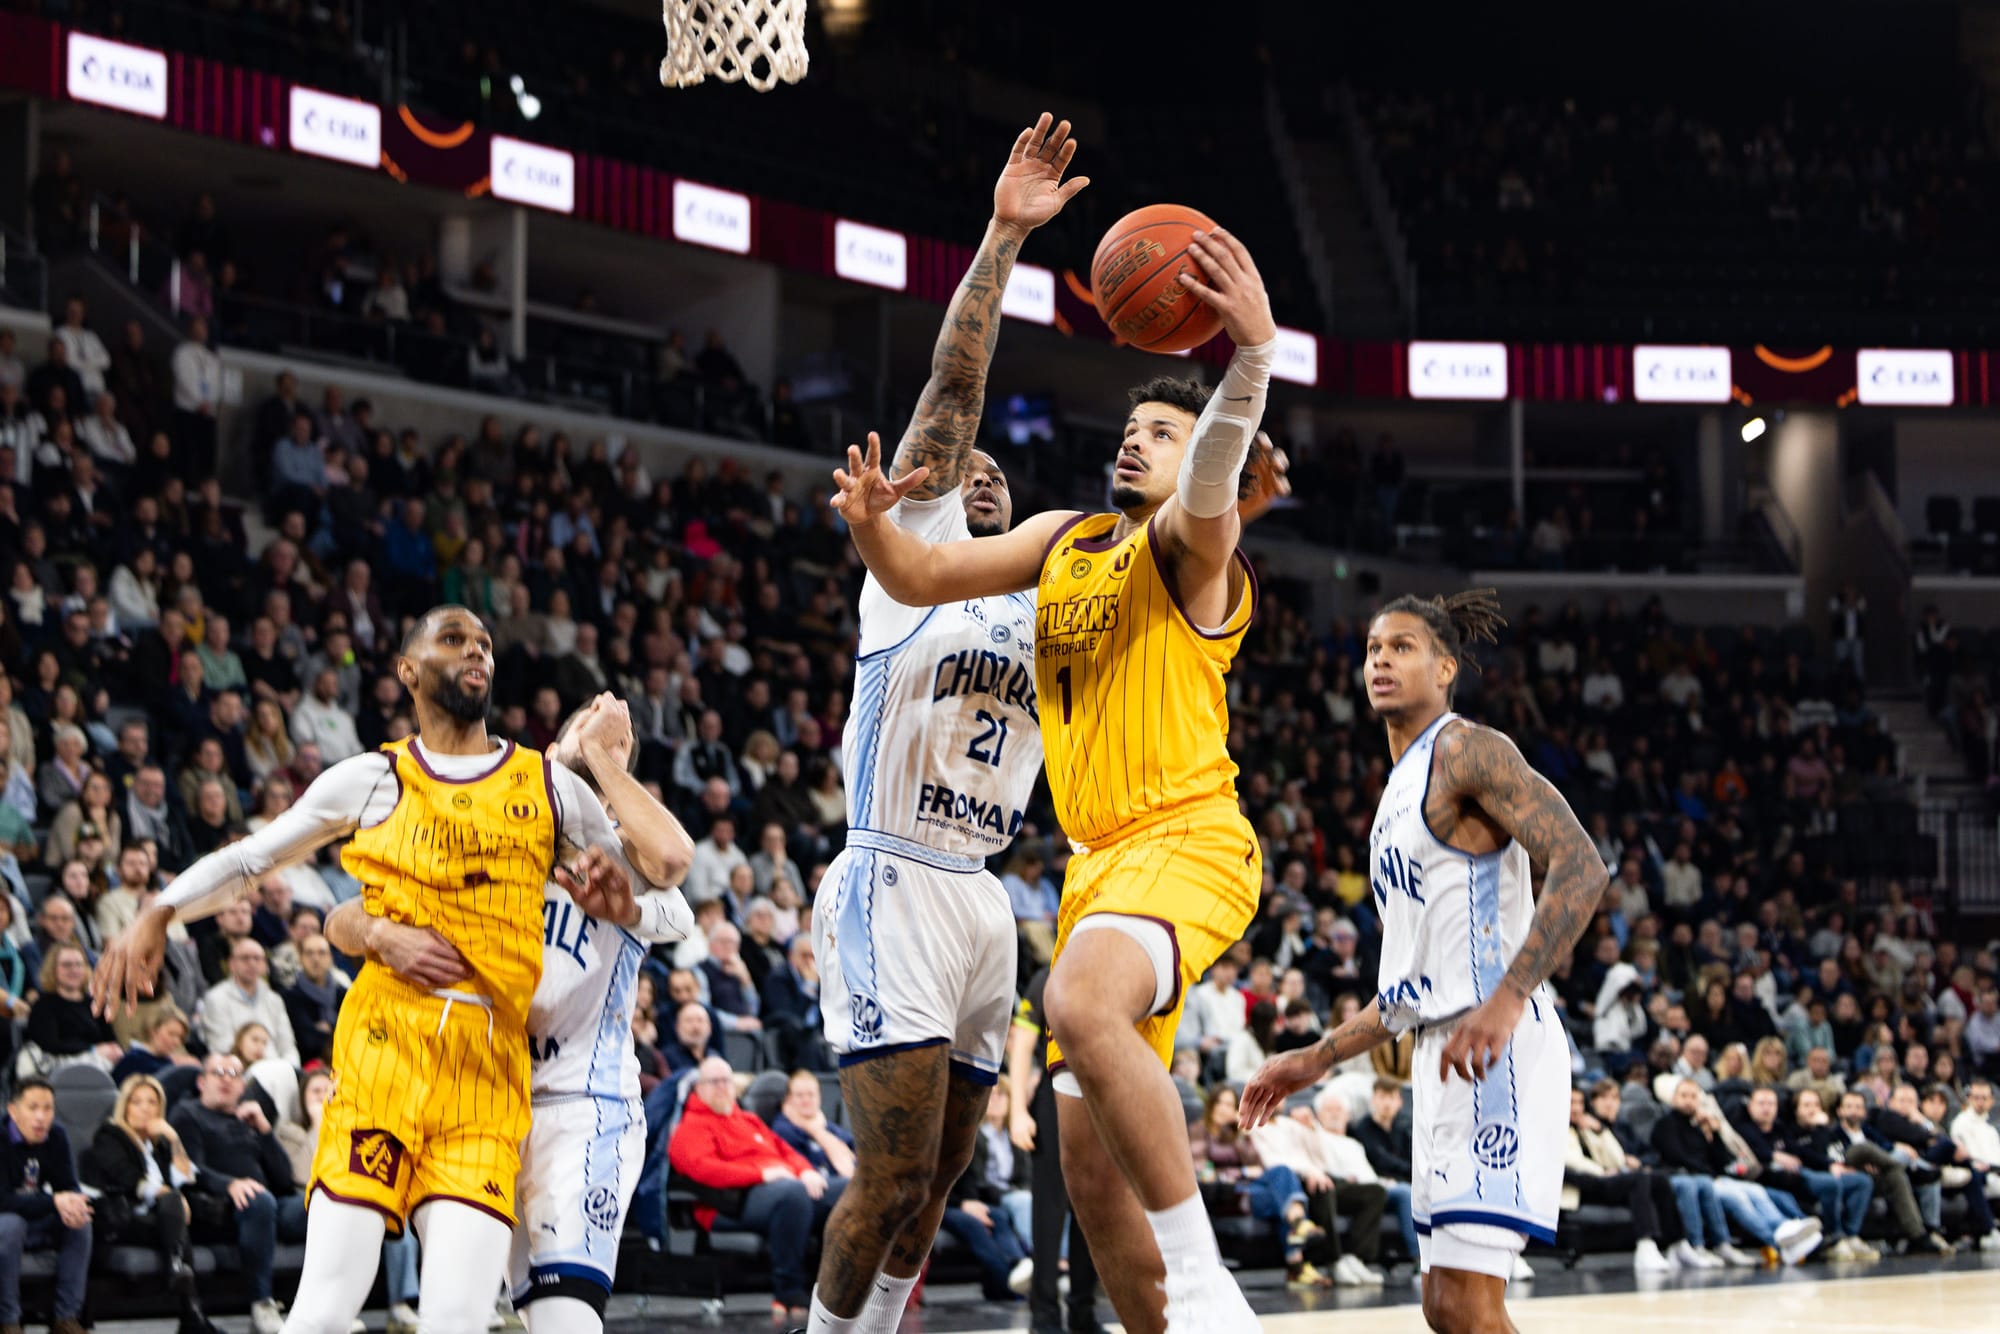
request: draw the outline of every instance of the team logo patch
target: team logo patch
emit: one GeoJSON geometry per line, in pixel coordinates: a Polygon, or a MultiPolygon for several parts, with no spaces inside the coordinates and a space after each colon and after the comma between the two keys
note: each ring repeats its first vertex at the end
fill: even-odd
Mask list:
{"type": "Polygon", "coordinates": [[[856,1045],[873,1045],[881,1040],[884,1024],[884,1017],[880,1007],[873,997],[853,994],[850,998],[853,1034],[856,1045]]]}
{"type": "Polygon", "coordinates": [[[883,876],[885,884],[893,887],[898,883],[900,876],[897,868],[892,865],[884,867],[883,876]]]}
{"type": "Polygon", "coordinates": [[[610,1185],[601,1185],[589,1191],[583,1198],[583,1210],[590,1226],[600,1231],[608,1232],[613,1231],[617,1222],[618,1206],[617,1191],[610,1185]]]}
{"type": "Polygon", "coordinates": [[[990,636],[993,643],[997,645],[1005,645],[1012,638],[1012,633],[1009,627],[1005,625],[994,625],[990,631],[990,636]]]}
{"type": "Polygon", "coordinates": [[[519,823],[534,821],[540,814],[539,804],[535,801],[523,798],[512,798],[505,804],[505,811],[509,820],[519,823]]]}
{"type": "Polygon", "coordinates": [[[1070,566],[1070,576],[1074,579],[1082,579],[1090,573],[1091,567],[1091,561],[1086,558],[1079,558],[1070,566]]]}
{"type": "Polygon", "coordinates": [[[371,1022],[367,1030],[367,1040],[372,1044],[381,1044],[387,1041],[388,1033],[385,1022],[379,1019],[371,1022]]]}
{"type": "Polygon", "coordinates": [[[473,799],[469,794],[461,792],[454,795],[451,800],[452,807],[461,811],[469,811],[473,805],[473,799]]]}
{"type": "Polygon", "coordinates": [[[1477,1128],[1471,1140],[1470,1152],[1475,1161],[1489,1170],[1504,1171],[1513,1167],[1518,1157],[1519,1149],[1519,1136],[1514,1127],[1499,1122],[1485,1122],[1477,1128]]]}
{"type": "Polygon", "coordinates": [[[400,1172],[405,1150],[395,1135],[383,1130],[370,1129],[353,1131],[350,1155],[350,1171],[373,1180],[385,1186],[393,1186],[400,1172]]]}
{"type": "Polygon", "coordinates": [[[1111,573],[1113,578],[1121,578],[1127,573],[1132,563],[1133,557],[1131,550],[1127,549],[1120,552],[1115,561],[1111,573]]]}

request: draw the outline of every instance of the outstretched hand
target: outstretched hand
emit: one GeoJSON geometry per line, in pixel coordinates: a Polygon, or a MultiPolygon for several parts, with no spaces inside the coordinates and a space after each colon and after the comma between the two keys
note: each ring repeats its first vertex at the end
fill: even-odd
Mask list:
{"type": "Polygon", "coordinates": [[[122,933],[106,944],[91,980],[92,1008],[95,1016],[113,1022],[124,1012],[136,1012],[142,999],[154,996],[156,978],[163,961],[172,913],[155,909],[142,912],[122,933]]]}
{"type": "Polygon", "coordinates": [[[925,466],[918,466],[894,481],[883,468],[879,433],[870,431],[865,455],[859,446],[848,446],[846,469],[835,469],[834,480],[839,488],[830,499],[830,506],[843,517],[851,528],[864,525],[884,515],[921,484],[931,471],[925,466]]]}
{"type": "Polygon", "coordinates": [[[1181,284],[1213,308],[1222,319],[1225,330],[1238,347],[1261,346],[1276,337],[1277,330],[1266,287],[1247,249],[1231,234],[1220,228],[1207,232],[1195,231],[1189,241],[1189,254],[1195,262],[1194,270],[1184,266],[1178,276],[1181,284]]]}
{"type": "Polygon", "coordinates": [[[1289,462],[1285,452],[1275,447],[1267,432],[1258,431],[1240,477],[1238,510],[1240,522],[1247,525],[1264,514],[1282,497],[1290,495],[1292,489],[1288,474],[1289,462]]]}
{"type": "Polygon", "coordinates": [[[1045,112],[1016,138],[1007,163],[996,184],[994,195],[994,218],[1002,224],[1025,232],[1050,221],[1090,180],[1081,176],[1064,183],[1062,176],[1076,153],[1077,141],[1070,137],[1071,123],[1066,119],[1051,127],[1052,116],[1045,112]]]}
{"type": "Polygon", "coordinates": [[[1269,1057],[1244,1089],[1239,1105],[1239,1125],[1246,1131],[1275,1120],[1289,1097],[1319,1082],[1331,1070],[1331,1062],[1321,1043],[1269,1057]]]}

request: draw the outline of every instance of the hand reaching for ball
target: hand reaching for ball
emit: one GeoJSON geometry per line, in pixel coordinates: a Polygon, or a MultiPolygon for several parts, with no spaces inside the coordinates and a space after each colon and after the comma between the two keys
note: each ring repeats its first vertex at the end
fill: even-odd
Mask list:
{"type": "Polygon", "coordinates": [[[1181,270],[1179,281],[1216,311],[1233,342],[1239,347],[1261,346],[1276,337],[1277,330],[1265,285],[1246,248],[1231,233],[1217,227],[1211,231],[1194,231],[1187,247],[1195,266],[1181,270]]]}

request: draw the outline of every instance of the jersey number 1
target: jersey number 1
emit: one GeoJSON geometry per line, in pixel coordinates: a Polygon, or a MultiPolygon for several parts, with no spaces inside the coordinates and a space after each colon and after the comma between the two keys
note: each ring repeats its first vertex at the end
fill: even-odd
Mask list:
{"type": "Polygon", "coordinates": [[[1071,669],[1066,666],[1058,670],[1055,678],[1060,691],[1063,724],[1069,724],[1071,716],[1071,669]]]}
{"type": "Polygon", "coordinates": [[[976,711],[975,718],[987,726],[972,740],[967,751],[968,758],[998,767],[1001,762],[1009,724],[1005,718],[997,718],[983,710],[976,711]],[[990,740],[992,744],[989,751],[986,747],[990,740]]]}

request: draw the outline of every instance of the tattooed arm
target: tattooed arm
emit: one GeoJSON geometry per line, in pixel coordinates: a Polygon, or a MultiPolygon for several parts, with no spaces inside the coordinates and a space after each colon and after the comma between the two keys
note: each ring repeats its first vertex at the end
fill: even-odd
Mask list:
{"type": "Polygon", "coordinates": [[[1504,976],[1498,993],[1457,1025],[1442,1057],[1444,1066],[1470,1078],[1480,1075],[1505,1049],[1527,999],[1574,947],[1595,915],[1609,876],[1590,839],[1559,792],[1529,766],[1513,743],[1500,733],[1479,726],[1451,726],[1435,742],[1431,802],[1452,807],[1433,823],[1439,838],[1451,843],[1458,824],[1479,821],[1520,843],[1544,879],[1528,934],[1504,976]]]}
{"type": "Polygon", "coordinates": [[[1337,1065],[1394,1040],[1396,1035],[1381,1021],[1378,1002],[1373,1001],[1324,1036],[1312,1046],[1268,1058],[1244,1090],[1239,1104],[1239,1121],[1250,1130],[1279,1116],[1286,1098],[1324,1079],[1337,1065]]]}
{"type": "Polygon", "coordinates": [[[934,350],[930,376],[892,465],[890,477],[898,479],[922,466],[930,472],[907,498],[928,501],[957,492],[981,419],[987,374],[999,334],[1002,299],[1021,244],[1033,229],[1050,220],[1089,180],[1082,176],[1065,183],[1061,179],[1077,148],[1066,119],[1052,127],[1047,113],[1018,137],[994,191],[994,214],[975,257],[950,303],[934,350]]]}

